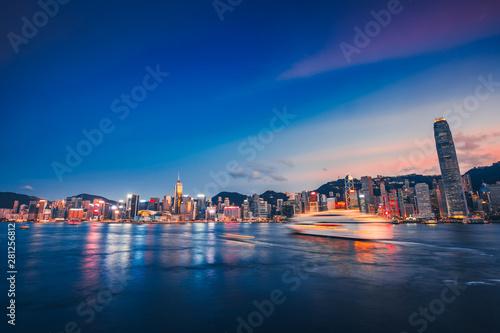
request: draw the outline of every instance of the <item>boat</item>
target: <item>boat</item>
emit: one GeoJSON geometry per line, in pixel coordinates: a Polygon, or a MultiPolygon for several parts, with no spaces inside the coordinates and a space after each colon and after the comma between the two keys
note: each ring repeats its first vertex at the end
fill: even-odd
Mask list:
{"type": "Polygon", "coordinates": [[[290,223],[287,227],[291,229],[294,233],[305,235],[354,239],[365,240],[384,240],[393,238],[392,227],[393,221],[371,214],[364,214],[357,210],[339,210],[341,209],[305,214],[300,214],[292,218],[290,223]]]}
{"type": "Polygon", "coordinates": [[[69,220],[64,223],[68,224],[75,225],[82,223],[78,220],[69,220]]]}
{"type": "Polygon", "coordinates": [[[24,230],[26,229],[29,229],[29,226],[22,226],[19,228],[24,230]]]}

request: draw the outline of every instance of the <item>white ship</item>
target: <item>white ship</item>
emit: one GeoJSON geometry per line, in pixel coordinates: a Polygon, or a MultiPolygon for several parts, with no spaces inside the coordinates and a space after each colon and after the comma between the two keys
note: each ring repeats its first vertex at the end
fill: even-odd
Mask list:
{"type": "Polygon", "coordinates": [[[388,220],[375,215],[368,214],[364,214],[357,210],[342,210],[340,209],[321,212],[317,213],[303,214],[298,215],[292,218],[292,223],[287,226],[297,233],[305,235],[369,240],[381,240],[393,238],[392,227],[392,220],[388,220]]]}

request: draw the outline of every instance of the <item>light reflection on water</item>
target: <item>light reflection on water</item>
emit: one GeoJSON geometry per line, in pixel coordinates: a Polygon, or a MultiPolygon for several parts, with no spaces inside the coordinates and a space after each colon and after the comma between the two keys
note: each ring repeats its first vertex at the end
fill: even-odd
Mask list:
{"type": "MultiPolygon", "coordinates": [[[[343,331],[362,332],[368,330],[377,333],[379,327],[396,332],[407,329],[409,314],[439,295],[444,280],[483,281],[500,278],[500,225],[476,226],[440,225],[436,226],[412,225],[393,226],[394,242],[371,242],[292,235],[282,224],[189,223],[161,225],[106,224],[73,226],[61,224],[37,224],[25,231],[18,230],[19,281],[20,290],[18,297],[23,310],[18,314],[22,329],[60,331],[66,321],[81,320],[75,310],[77,305],[111,283],[127,282],[125,290],[114,298],[84,331],[132,332],[164,327],[176,332],[199,332],[193,325],[193,313],[207,331],[236,332],[235,318],[251,312],[253,300],[265,300],[273,289],[290,290],[283,281],[283,275],[287,270],[309,264],[316,267],[294,292],[287,294],[289,301],[256,332],[307,330],[313,317],[316,331],[330,331],[333,325],[343,331]],[[219,237],[227,233],[255,236],[252,242],[228,241],[219,237]],[[381,307],[378,302],[398,305],[381,307]]],[[[428,331],[443,332],[453,323],[465,329],[473,326],[474,314],[499,308],[490,300],[500,298],[500,284],[471,287],[472,292],[461,297],[459,304],[440,318],[428,331]]],[[[486,320],[483,325],[497,327],[495,322],[486,320]]]]}

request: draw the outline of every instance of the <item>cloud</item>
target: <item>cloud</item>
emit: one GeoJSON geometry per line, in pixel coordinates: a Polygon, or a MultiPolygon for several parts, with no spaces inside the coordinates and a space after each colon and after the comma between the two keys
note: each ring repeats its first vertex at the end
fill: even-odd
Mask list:
{"type": "Polygon", "coordinates": [[[475,135],[470,135],[460,132],[454,136],[454,140],[458,149],[467,151],[476,150],[480,149],[481,143],[490,138],[499,137],[500,133],[485,134],[475,135]]]}
{"type": "MultiPolygon", "coordinates": [[[[465,0],[457,0],[451,7],[448,1],[438,0],[431,2],[413,3],[406,5],[403,11],[392,19],[389,25],[381,30],[379,34],[371,38],[369,44],[358,52],[346,57],[340,47],[341,43],[346,43],[355,46],[354,38],[356,34],[354,27],[364,30],[367,23],[375,20],[368,14],[370,10],[359,12],[341,27],[335,27],[336,34],[333,41],[311,55],[295,63],[277,78],[282,80],[307,77],[337,69],[364,64],[377,62],[388,59],[404,58],[461,45],[489,36],[495,35],[498,31],[498,22],[500,18],[500,1],[478,0],[473,2],[465,0]]],[[[377,11],[383,8],[372,8],[377,11]]]]}
{"type": "Polygon", "coordinates": [[[288,179],[283,176],[276,174],[276,169],[273,167],[267,166],[263,164],[252,162],[254,163],[249,163],[248,166],[255,170],[250,174],[249,180],[250,179],[254,180],[258,179],[262,179],[267,181],[272,180],[281,182],[283,181],[287,181],[288,179]]]}
{"type": "Polygon", "coordinates": [[[285,165],[285,166],[294,167],[295,165],[291,160],[283,159],[277,159],[278,163],[285,165]]]}
{"type": "Polygon", "coordinates": [[[272,174],[268,176],[270,177],[270,178],[276,181],[280,181],[281,182],[289,180],[283,176],[274,174],[272,174]]]}
{"type": "Polygon", "coordinates": [[[21,189],[32,191],[34,191],[34,188],[33,187],[29,185],[24,185],[26,186],[21,187],[21,189]]]}
{"type": "Polygon", "coordinates": [[[229,170],[229,174],[234,178],[243,178],[247,177],[247,175],[246,171],[242,168],[240,168],[233,170],[229,170]]]}
{"type": "Polygon", "coordinates": [[[254,179],[254,180],[258,179],[262,179],[262,175],[259,173],[261,172],[255,171],[251,173],[250,178],[250,179],[254,179]]]}
{"type": "Polygon", "coordinates": [[[258,163],[252,162],[254,163],[248,163],[248,166],[255,170],[260,172],[262,173],[266,173],[266,174],[275,172],[275,168],[258,163]]]}

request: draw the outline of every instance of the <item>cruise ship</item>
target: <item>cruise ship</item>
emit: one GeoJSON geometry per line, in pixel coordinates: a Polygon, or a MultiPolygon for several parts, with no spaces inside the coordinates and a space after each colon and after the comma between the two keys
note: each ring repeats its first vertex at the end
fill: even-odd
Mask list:
{"type": "Polygon", "coordinates": [[[333,210],[307,214],[300,214],[294,217],[288,227],[296,233],[305,235],[342,238],[369,240],[384,240],[393,238],[392,227],[392,221],[375,215],[361,213],[359,210],[342,210],[333,210]]]}

